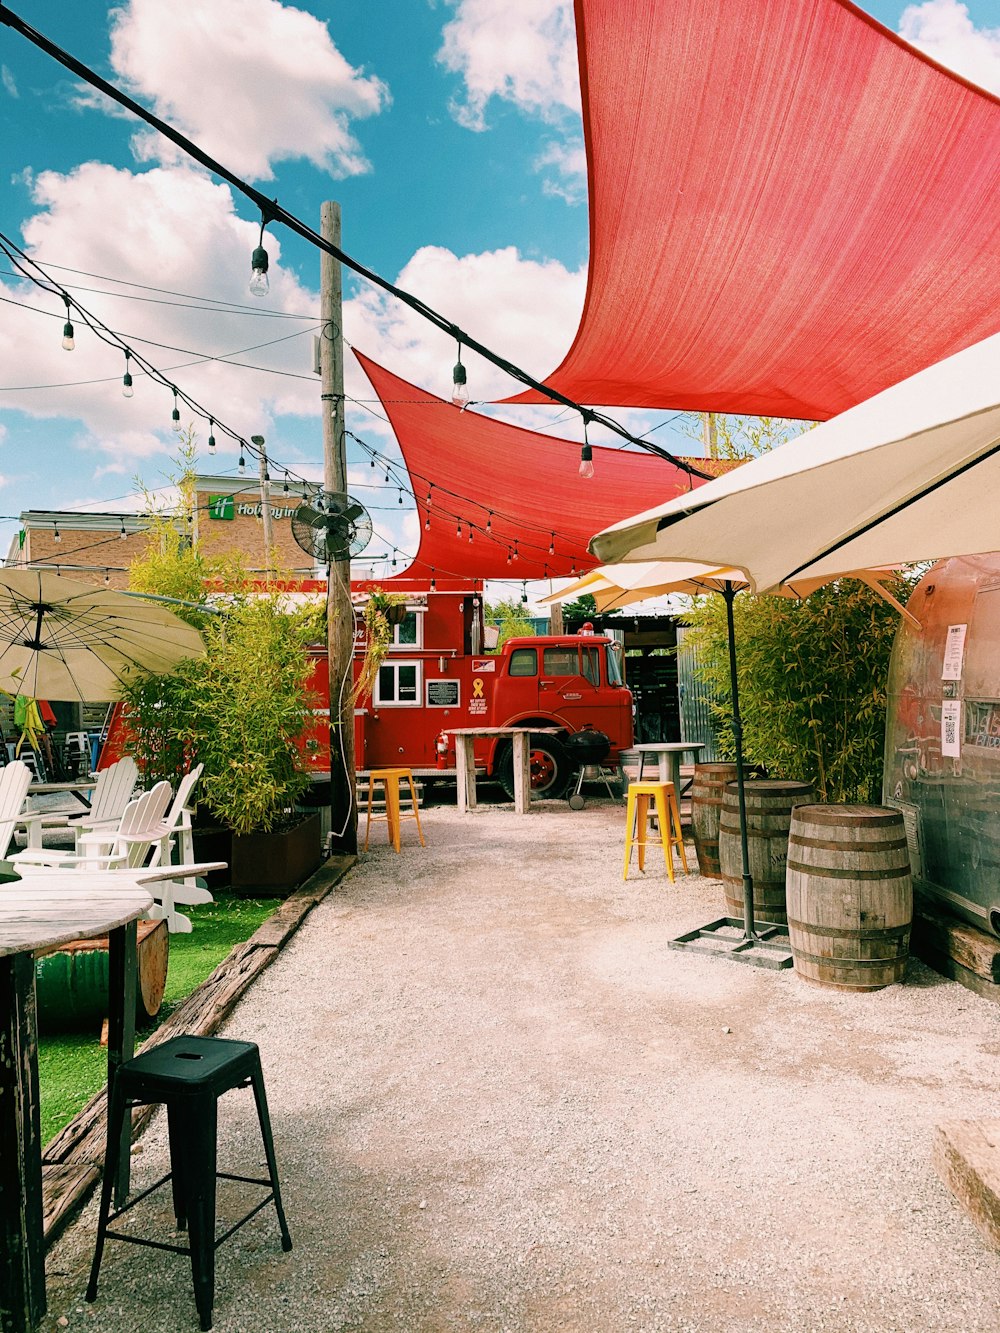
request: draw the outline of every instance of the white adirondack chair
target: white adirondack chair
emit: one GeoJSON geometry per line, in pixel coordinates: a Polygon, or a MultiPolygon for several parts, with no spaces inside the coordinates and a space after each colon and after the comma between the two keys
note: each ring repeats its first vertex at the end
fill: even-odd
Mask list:
{"type": "Polygon", "coordinates": [[[46,829],[72,829],[76,838],[86,832],[116,827],[133,795],[138,778],[138,768],[134,759],[127,755],[99,773],[93,791],[90,808],[86,810],[64,810],[44,811],[26,815],[18,822],[27,829],[27,845],[29,849],[41,849],[46,829]]]}
{"type": "Polygon", "coordinates": [[[0,770],[0,859],[6,857],[20,815],[25,802],[29,785],[32,779],[32,773],[28,766],[19,761],[14,761],[9,763],[0,770]]]}
{"type": "Polygon", "coordinates": [[[170,933],[189,933],[192,928],[191,920],[175,909],[177,904],[190,906],[203,904],[214,901],[211,892],[197,883],[194,870],[183,878],[180,873],[186,862],[190,865],[194,861],[191,800],[192,794],[203,770],[203,765],[199,764],[182,778],[172,804],[164,820],[167,831],[154,850],[149,866],[170,869],[173,851],[176,845],[180,863],[177,879],[165,878],[150,883],[149,888],[157,902],[149,914],[151,919],[166,919],[170,933]]]}
{"type": "Polygon", "coordinates": [[[9,858],[20,871],[34,867],[55,868],[79,868],[93,871],[144,866],[151,850],[168,832],[165,822],[166,811],[171,797],[170,783],[161,782],[129,804],[116,828],[81,833],[77,841],[78,850],[72,853],[53,848],[26,848],[9,858]]]}

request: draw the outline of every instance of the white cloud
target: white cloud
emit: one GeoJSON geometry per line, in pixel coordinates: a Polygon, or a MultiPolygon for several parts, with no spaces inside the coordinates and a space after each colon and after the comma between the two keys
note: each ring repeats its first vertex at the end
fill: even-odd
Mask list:
{"type": "Polygon", "coordinates": [[[555,120],[567,111],[579,111],[580,101],[576,37],[572,5],[566,0],[509,0],[501,6],[494,0],[458,0],[455,17],[445,26],[439,60],[449,71],[463,75],[465,86],[465,100],[455,102],[452,109],[459,122],[472,129],[484,130],[486,107],[493,96],[511,102],[527,112],[555,120]]]}
{"type": "Polygon", "coordinates": [[[587,195],[587,168],[584,140],[575,138],[565,143],[549,143],[535,161],[535,170],[543,174],[543,192],[563,199],[573,205],[585,202],[587,195]]]}
{"type": "Polygon", "coordinates": [[[959,0],[926,0],[909,6],[902,13],[899,24],[899,33],[907,41],[935,60],[989,91],[1000,94],[1000,28],[976,28],[971,19],[967,6],[959,0]]]}
{"type": "MultiPolygon", "coordinates": [[[[40,173],[35,181],[33,198],[40,210],[24,223],[25,249],[40,260],[137,283],[257,307],[248,292],[249,256],[257,241],[258,226],[235,215],[230,190],[189,169],[157,168],[138,175],[100,163],[86,163],[68,174],[40,173]]],[[[107,292],[79,291],[79,300],[174,381],[244,436],[265,433],[278,414],[316,415],[319,410],[317,382],[311,375],[311,332],[307,323],[130,300],[110,295],[116,289],[149,298],[157,293],[100,283],[53,267],[53,276],[66,286],[107,287],[107,292]],[[305,380],[275,376],[213,362],[189,365],[199,359],[171,347],[220,355],[242,351],[235,359],[307,376],[305,380]],[[276,346],[245,351],[253,345],[299,333],[276,346]]],[[[61,349],[62,301],[26,285],[19,290],[5,284],[4,292],[54,316],[50,319],[11,305],[0,306],[1,405],[36,417],[79,420],[78,447],[92,453],[98,466],[133,475],[141,459],[173,450],[170,393],[133,369],[135,392],[130,401],[120,395],[124,355],[100,342],[75,314],[76,348],[71,354],[61,349]],[[15,386],[68,384],[72,387],[9,391],[15,386]]],[[[318,298],[282,266],[280,241],[269,234],[271,295],[260,311],[318,312],[318,298]]],[[[221,464],[233,466],[224,435],[217,431],[221,464]]],[[[182,405],[182,425],[187,425],[192,413],[182,405]]],[[[197,424],[203,443],[207,432],[203,423],[197,424]]]]}
{"type": "MultiPolygon", "coordinates": [[[[381,79],[350,66],[332,42],[326,25],[308,13],[268,0],[213,0],[213,4],[169,4],[162,0],[132,0],[113,12],[111,65],[120,79],[158,114],[232,169],[258,180],[270,179],[275,160],[305,158],[339,178],[367,171],[367,162],[350,128],[351,120],[378,114],[388,102],[388,91],[381,79]]],[[[133,142],[140,160],[176,161],[177,149],[152,131],[142,131],[133,142]]]]}
{"type": "Polygon", "coordinates": [[[0,81],[7,92],[12,98],[19,98],[20,94],[13,74],[6,65],[0,65],[0,81]]]}

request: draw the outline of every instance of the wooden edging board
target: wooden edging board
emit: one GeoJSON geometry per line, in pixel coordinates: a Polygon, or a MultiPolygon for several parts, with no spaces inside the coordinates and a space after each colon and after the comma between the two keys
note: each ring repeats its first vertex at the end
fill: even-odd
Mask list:
{"type": "MultiPolygon", "coordinates": [[[[149,1049],[181,1033],[205,1036],[214,1034],[256,977],[270,964],[313,909],[338,884],[358,859],[353,855],[332,856],[271,915],[248,940],[236,946],[227,957],[150,1036],[140,1049],[149,1049]]],[[[107,1090],[105,1086],[43,1150],[43,1206],[46,1243],[51,1245],[100,1178],[106,1145],[107,1090]]],[[[150,1105],[133,1111],[132,1140],[140,1134],[156,1108],[150,1105]]]]}

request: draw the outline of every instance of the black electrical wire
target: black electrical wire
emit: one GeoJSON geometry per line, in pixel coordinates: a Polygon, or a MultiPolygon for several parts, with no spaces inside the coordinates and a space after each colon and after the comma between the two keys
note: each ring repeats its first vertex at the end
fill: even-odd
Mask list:
{"type": "Polygon", "coordinates": [[[641,448],[662,457],[692,477],[710,480],[711,474],[703,472],[650,442],[633,435],[612,418],[586,407],[532,377],[528,373],[479,342],[423,301],[379,275],[327,240],[279,204],[276,199],[270,199],[202,150],[199,146],[33,28],[0,0],[0,22],[17,32],[64,67],[148,124],[214,175],[228,183],[260,210],[262,225],[280,223],[315,247],[326,252],[357,274],[402,302],[464,347],[471,349],[515,380],[580,413],[585,422],[597,423],[641,448]]]}

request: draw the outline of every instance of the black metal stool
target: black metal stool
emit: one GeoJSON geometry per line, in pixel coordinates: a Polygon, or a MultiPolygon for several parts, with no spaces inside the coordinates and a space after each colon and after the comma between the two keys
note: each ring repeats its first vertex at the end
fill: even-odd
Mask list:
{"type": "Polygon", "coordinates": [[[178,1036],[121,1065],[113,1081],[108,1116],[108,1138],[95,1253],[86,1298],[95,1301],[105,1239],[121,1240],[191,1256],[195,1300],[203,1331],[213,1327],[215,1249],[273,1199],[285,1252],[293,1248],[282,1206],[269,1117],[258,1049],[256,1044],[219,1038],[178,1036]],[[113,1213],[110,1209],[125,1116],[134,1106],[163,1102],[167,1106],[171,1172],[113,1213]],[[253,1088],[269,1174],[266,1180],[217,1171],[217,1101],[226,1091],[249,1086],[253,1088]],[[108,1230],[110,1224],[170,1180],[178,1229],[189,1228],[190,1246],[183,1247],[108,1230]],[[215,1236],[216,1186],[217,1177],[270,1187],[267,1196],[220,1237],[215,1236]]]}

